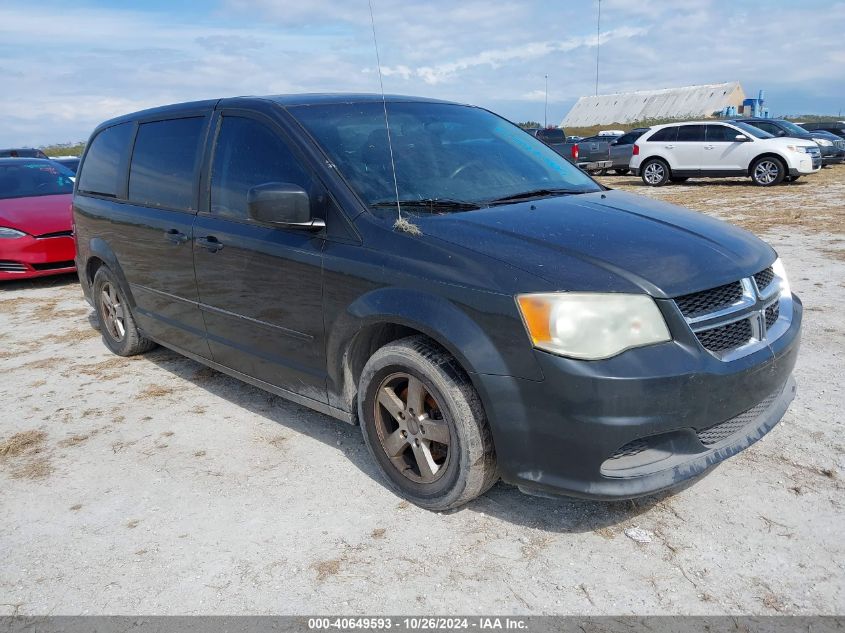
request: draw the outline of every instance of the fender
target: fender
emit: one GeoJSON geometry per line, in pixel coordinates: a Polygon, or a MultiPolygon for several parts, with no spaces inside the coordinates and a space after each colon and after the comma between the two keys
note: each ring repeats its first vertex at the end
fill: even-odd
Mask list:
{"type": "MultiPolygon", "coordinates": [[[[373,328],[377,331],[383,328],[392,326],[400,331],[404,328],[420,332],[431,338],[455,357],[468,374],[520,375],[536,380],[543,380],[543,375],[528,343],[525,347],[525,354],[514,353],[512,358],[503,357],[497,344],[490,338],[482,327],[454,302],[441,296],[404,288],[384,287],[372,291],[358,298],[335,321],[328,335],[327,346],[327,367],[329,375],[329,399],[334,405],[348,410],[352,409],[357,389],[356,361],[362,368],[373,349],[367,349],[366,358],[351,358],[350,355],[358,356],[361,350],[356,350],[354,344],[361,333],[373,328]]],[[[510,296],[486,293],[495,302],[510,306],[513,300],[510,296]]],[[[522,328],[522,324],[514,320],[514,327],[522,328]]]]}
{"type": "Polygon", "coordinates": [[[115,254],[107,242],[103,239],[99,237],[95,237],[90,240],[88,245],[89,251],[85,263],[85,267],[80,270],[80,277],[85,276],[87,286],[87,271],[90,260],[95,257],[103,261],[114,274],[117,279],[119,285],[129,303],[130,307],[134,308],[136,304],[129,284],[115,254]]]}

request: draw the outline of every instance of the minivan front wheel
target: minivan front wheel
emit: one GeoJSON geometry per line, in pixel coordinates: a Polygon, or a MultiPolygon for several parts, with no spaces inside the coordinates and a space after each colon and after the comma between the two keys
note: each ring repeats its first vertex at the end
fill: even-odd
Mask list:
{"type": "Polygon", "coordinates": [[[670,178],[670,171],[668,166],[664,161],[657,159],[650,159],[641,167],[641,178],[646,185],[653,186],[661,186],[666,184],[670,178]]]}
{"type": "Polygon", "coordinates": [[[492,435],[479,397],[465,373],[447,352],[422,336],[414,336],[391,343],[378,350],[365,365],[359,383],[359,416],[366,445],[390,487],[399,494],[419,506],[436,511],[442,511],[462,505],[487,491],[498,479],[492,435]]]}
{"type": "Polygon", "coordinates": [[[767,155],[756,160],[753,164],[751,170],[751,178],[755,185],[762,186],[771,186],[776,185],[783,181],[786,175],[785,165],[778,159],[767,155]]]}
{"type": "Polygon", "coordinates": [[[94,303],[103,340],[107,347],[114,353],[121,356],[130,356],[145,352],[154,347],[155,343],[143,336],[138,330],[124,293],[120,287],[112,271],[107,266],[101,266],[96,272],[92,286],[94,303]]]}

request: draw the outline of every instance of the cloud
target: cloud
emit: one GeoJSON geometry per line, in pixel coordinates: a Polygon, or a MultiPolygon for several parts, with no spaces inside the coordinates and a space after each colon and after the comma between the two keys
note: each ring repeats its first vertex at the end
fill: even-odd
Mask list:
{"type": "MultiPolygon", "coordinates": [[[[71,12],[58,0],[3,0],[0,6],[0,146],[83,139],[98,122],[126,112],[165,103],[226,96],[294,92],[378,92],[368,0],[311,0],[305,4],[282,0],[186,0],[182,2],[106,6],[93,0],[78,0],[71,12]]],[[[626,0],[602,0],[599,91],[609,92],[739,80],[750,94],[766,88],[772,112],[836,112],[841,106],[845,69],[841,43],[845,25],[845,2],[772,0],[762,12],[733,0],[678,0],[662,3],[637,3],[626,0]]],[[[492,3],[487,0],[426,0],[373,0],[385,91],[476,103],[515,119],[543,120],[545,95],[544,75],[548,75],[549,120],[561,120],[572,102],[595,89],[596,3],[529,0],[518,3],[492,3]]]]}

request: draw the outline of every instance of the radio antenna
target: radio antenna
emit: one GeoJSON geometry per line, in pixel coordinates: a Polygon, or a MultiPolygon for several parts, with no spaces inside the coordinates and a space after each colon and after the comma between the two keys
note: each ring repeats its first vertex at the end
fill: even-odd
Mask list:
{"type": "Polygon", "coordinates": [[[389,152],[390,157],[398,218],[394,227],[403,229],[410,233],[415,233],[409,227],[419,230],[416,226],[404,221],[402,217],[394,157],[392,145],[386,101],[379,55],[373,9],[372,0],[368,0],[370,14],[374,45],[376,55],[379,81],[382,99],[385,124],[386,128],[389,152]]]}

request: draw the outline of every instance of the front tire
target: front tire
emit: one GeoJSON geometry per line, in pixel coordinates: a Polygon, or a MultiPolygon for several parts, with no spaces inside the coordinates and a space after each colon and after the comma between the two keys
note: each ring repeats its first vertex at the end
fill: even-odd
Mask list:
{"type": "Polygon", "coordinates": [[[751,168],[751,178],[754,184],[760,186],[773,186],[782,182],[787,174],[783,163],[780,159],[769,156],[764,156],[754,161],[751,168]]]}
{"type": "Polygon", "coordinates": [[[663,186],[669,181],[671,174],[668,164],[660,159],[649,159],[641,166],[641,177],[644,183],[649,186],[663,186]]]}
{"type": "Polygon", "coordinates": [[[486,492],[498,479],[495,452],[488,422],[479,397],[465,373],[451,355],[424,337],[414,336],[391,343],[378,350],[365,365],[359,383],[359,418],[365,443],[391,489],[415,504],[432,511],[443,511],[462,505],[486,492]]]}
{"type": "Polygon", "coordinates": [[[155,343],[142,335],[138,329],[130,309],[129,303],[114,274],[107,266],[101,266],[96,272],[92,286],[94,303],[97,314],[103,340],[107,347],[114,353],[121,356],[131,356],[145,352],[155,347],[155,343]]]}

